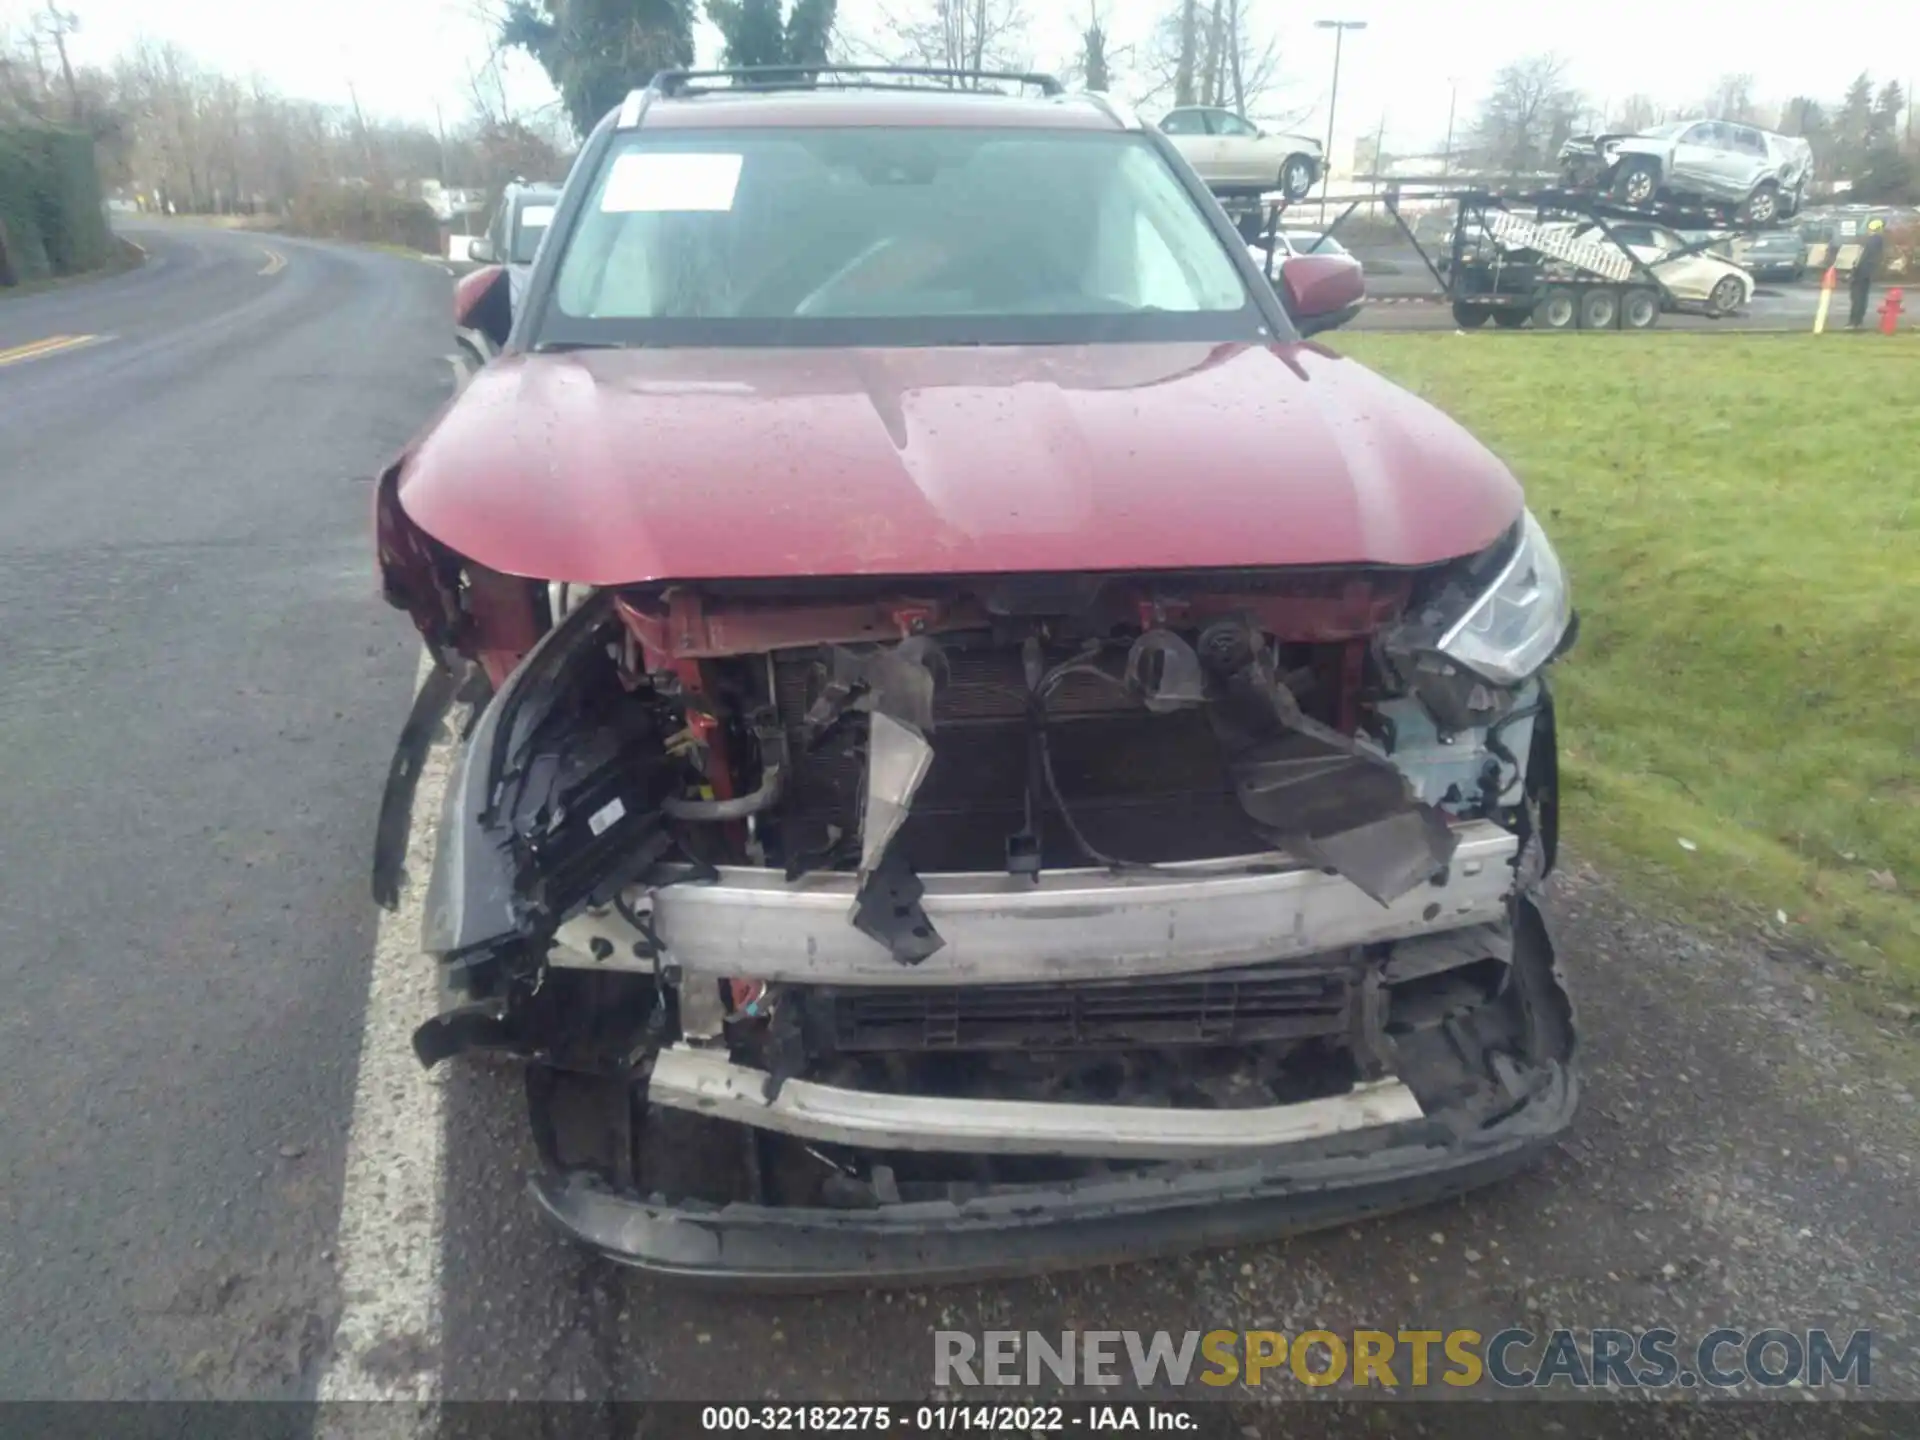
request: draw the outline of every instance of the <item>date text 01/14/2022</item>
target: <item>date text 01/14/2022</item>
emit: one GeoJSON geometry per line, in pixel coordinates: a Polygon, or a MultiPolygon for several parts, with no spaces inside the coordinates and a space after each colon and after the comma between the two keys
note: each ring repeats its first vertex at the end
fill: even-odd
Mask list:
{"type": "Polygon", "coordinates": [[[930,1434],[964,1432],[995,1434],[1011,1431],[1023,1434],[1078,1431],[1100,1434],[1120,1431],[1189,1432],[1199,1428],[1193,1408],[1176,1405],[1091,1404],[1071,1406],[1050,1405],[924,1404],[915,1406],[818,1405],[704,1406],[701,1412],[701,1430],[711,1433],[909,1433],[930,1434]]]}

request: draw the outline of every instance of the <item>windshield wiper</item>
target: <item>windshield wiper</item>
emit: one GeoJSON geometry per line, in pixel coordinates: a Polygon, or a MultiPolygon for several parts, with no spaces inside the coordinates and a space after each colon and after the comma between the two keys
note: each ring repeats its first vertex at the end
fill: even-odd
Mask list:
{"type": "Polygon", "coordinates": [[[533,347],[533,353],[543,354],[554,353],[565,353],[586,350],[616,350],[630,348],[626,342],[612,341],[575,340],[544,342],[533,347]]]}

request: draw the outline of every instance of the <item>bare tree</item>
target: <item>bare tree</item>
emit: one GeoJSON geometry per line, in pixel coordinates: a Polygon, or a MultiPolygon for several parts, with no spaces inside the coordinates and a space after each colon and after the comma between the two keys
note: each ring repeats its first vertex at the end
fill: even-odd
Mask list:
{"type": "Polygon", "coordinates": [[[1109,61],[1109,38],[1101,20],[1098,0],[1090,0],[1088,25],[1082,36],[1081,66],[1083,83],[1090,90],[1104,92],[1110,88],[1111,80],[1109,61]]]}
{"type": "Polygon", "coordinates": [[[1172,103],[1224,106],[1244,115],[1260,107],[1280,82],[1281,58],[1276,38],[1253,23],[1246,0],[1182,0],[1178,8],[1163,13],[1142,55],[1140,103],[1147,104],[1171,96],[1172,103]],[[1191,44],[1187,35],[1190,22],[1193,28],[1191,44]]]}
{"type": "Polygon", "coordinates": [[[1749,73],[1722,75],[1705,106],[1705,113],[1712,118],[1750,124],[1756,122],[1757,110],[1753,96],[1753,78],[1749,73]]]}
{"type": "Polygon", "coordinates": [[[1199,33],[1199,0],[1180,0],[1176,30],[1174,89],[1174,102],[1177,107],[1194,104],[1194,81],[1196,61],[1196,49],[1199,33]]]}
{"type": "Polygon", "coordinates": [[[1028,21],[1022,0],[926,0],[911,14],[890,16],[887,21],[889,59],[896,63],[960,70],[1016,70],[1029,66],[1028,21]]]}
{"type": "Polygon", "coordinates": [[[1567,60],[1549,52],[1519,60],[1502,67],[1495,75],[1492,90],[1483,102],[1471,132],[1471,144],[1482,164],[1519,173],[1543,169],[1550,163],[1572,131],[1581,106],[1581,95],[1567,82],[1567,60]]]}
{"type": "Polygon", "coordinates": [[[1622,103],[1618,114],[1607,121],[1606,128],[1614,132],[1631,133],[1642,131],[1658,123],[1660,116],[1660,107],[1650,97],[1642,93],[1635,93],[1627,97],[1622,103]]]}

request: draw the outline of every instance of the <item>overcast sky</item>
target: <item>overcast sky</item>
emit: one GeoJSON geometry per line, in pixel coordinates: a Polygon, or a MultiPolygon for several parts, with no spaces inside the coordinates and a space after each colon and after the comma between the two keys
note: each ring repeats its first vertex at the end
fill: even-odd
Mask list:
{"type": "MultiPolygon", "coordinates": [[[[1342,0],[1242,0],[1250,15],[1279,39],[1284,80],[1264,108],[1271,113],[1309,112],[1302,128],[1323,134],[1333,57],[1333,36],[1312,26],[1320,17],[1366,20],[1367,30],[1346,35],[1341,66],[1335,155],[1348,156],[1353,138],[1385,124],[1387,150],[1408,153],[1442,143],[1455,78],[1463,127],[1498,64],[1524,54],[1555,49],[1571,61],[1571,78],[1597,106],[1640,90],[1671,104],[1698,103],[1724,72],[1751,72],[1758,97],[1772,102],[1800,92],[1834,100],[1863,68],[1879,82],[1920,78],[1920,4],[1912,0],[1860,0],[1831,12],[1790,5],[1719,6],[1700,0],[1613,0],[1609,5],[1550,5],[1538,0],[1342,0]]],[[[86,62],[104,61],[143,34],[175,41],[212,66],[242,75],[256,73],[287,94],[344,104],[351,81],[369,113],[432,122],[437,100],[450,124],[470,111],[468,74],[490,51],[490,31],[477,12],[485,0],[321,0],[316,5],[226,0],[62,0],[82,23],[75,50],[86,62]]],[[[1075,54],[1086,2],[1027,0],[1034,64],[1057,67],[1075,54]]],[[[1101,0],[1115,47],[1141,43],[1170,0],[1101,0]]],[[[872,35],[880,30],[883,7],[908,14],[917,0],[841,0],[842,28],[872,35]]],[[[519,57],[505,67],[511,99],[525,108],[553,98],[538,67],[519,57]]],[[[0,19],[17,20],[39,0],[0,0],[0,19]]],[[[705,28],[701,59],[717,59],[717,37],[705,28]]]]}

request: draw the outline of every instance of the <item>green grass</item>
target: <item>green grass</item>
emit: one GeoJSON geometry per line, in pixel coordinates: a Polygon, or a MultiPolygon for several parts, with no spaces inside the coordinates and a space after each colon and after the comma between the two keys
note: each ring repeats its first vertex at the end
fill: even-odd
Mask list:
{"type": "Polygon", "coordinates": [[[1338,336],[1335,347],[1442,406],[1511,463],[1570,570],[1583,625],[1579,646],[1558,668],[1568,843],[1654,895],[1708,921],[1763,927],[1811,940],[1910,990],[1920,986],[1920,336],[1505,336],[1447,334],[1338,336]]]}

